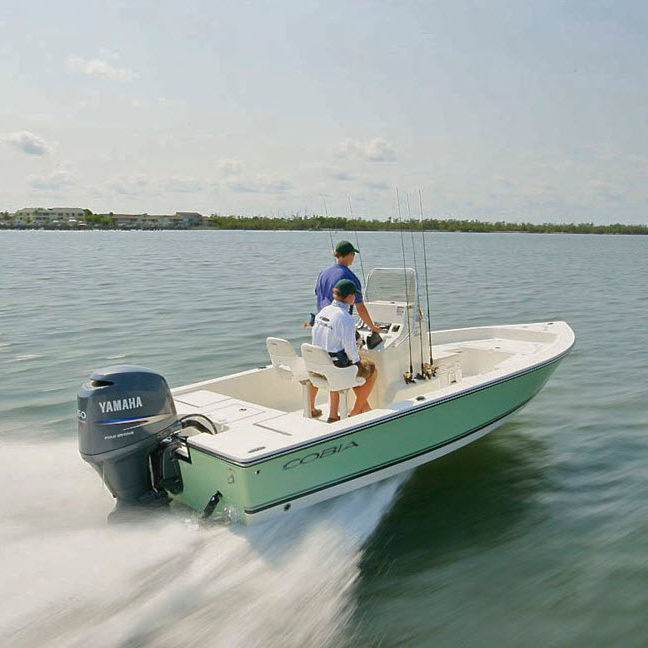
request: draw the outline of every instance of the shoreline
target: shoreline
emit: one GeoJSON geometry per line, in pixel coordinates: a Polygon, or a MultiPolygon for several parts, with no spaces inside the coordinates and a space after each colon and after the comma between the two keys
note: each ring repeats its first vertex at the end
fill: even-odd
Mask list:
{"type": "Polygon", "coordinates": [[[648,225],[614,223],[607,225],[596,225],[592,223],[544,223],[538,224],[526,222],[487,221],[452,219],[368,220],[356,218],[332,217],[315,215],[272,218],[263,216],[242,217],[234,215],[224,216],[216,214],[205,217],[197,213],[178,212],[175,217],[138,215],[94,214],[87,209],[82,217],[59,221],[35,220],[29,218],[19,221],[7,213],[0,214],[0,230],[36,230],[59,231],[108,230],[117,231],[188,231],[196,230],[237,231],[282,231],[343,232],[422,232],[513,233],[545,234],[549,233],[634,235],[648,235],[648,225]]]}
{"type": "MultiPolygon", "coordinates": [[[[343,233],[372,232],[401,233],[400,229],[365,228],[349,229],[310,228],[228,227],[156,228],[85,227],[67,228],[23,227],[0,227],[0,232],[42,231],[61,232],[105,231],[118,232],[163,232],[196,231],[211,231],[288,232],[306,232],[321,233],[330,232],[337,235],[343,233]]],[[[424,228],[424,233],[442,233],[505,234],[563,234],[586,235],[641,236],[648,235],[648,226],[623,226],[631,231],[623,231],[614,226],[595,226],[595,230],[572,228],[522,229],[513,230],[509,229],[446,229],[424,228]]],[[[421,232],[421,228],[411,228],[402,228],[404,232],[421,232]]]]}

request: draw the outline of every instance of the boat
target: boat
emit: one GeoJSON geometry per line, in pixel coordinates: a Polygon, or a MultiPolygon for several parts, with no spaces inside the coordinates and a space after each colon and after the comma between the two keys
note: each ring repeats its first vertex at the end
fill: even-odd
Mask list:
{"type": "Polygon", "coordinates": [[[117,501],[116,512],[135,506],[184,504],[205,517],[251,524],[289,513],[425,464],[476,441],[507,421],[539,392],[575,342],[574,332],[565,321],[484,326],[431,331],[420,306],[416,272],[410,268],[376,268],[368,275],[364,303],[382,331],[377,342],[365,325],[357,327],[361,357],[374,361],[379,375],[370,399],[371,411],[348,417],[352,388],[360,383],[356,367],[336,368],[326,352],[305,342],[298,350],[289,341],[267,337],[268,365],[171,389],[164,378],[153,370],[129,365],[110,366],[94,372],[78,394],[79,447],[82,457],[96,469],[117,501]],[[328,390],[341,391],[341,421],[327,424],[328,390]],[[307,396],[309,381],[320,387],[318,405],[325,413],[319,418],[312,418],[307,396]]]}

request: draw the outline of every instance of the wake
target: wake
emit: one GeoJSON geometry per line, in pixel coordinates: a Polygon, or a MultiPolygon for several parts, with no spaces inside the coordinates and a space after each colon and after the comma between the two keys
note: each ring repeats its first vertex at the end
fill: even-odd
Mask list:
{"type": "Polygon", "coordinates": [[[182,646],[331,646],[344,641],[354,609],[353,598],[363,546],[390,505],[404,476],[385,481],[270,523],[250,528],[199,524],[194,514],[182,509],[127,525],[106,525],[105,519],[114,502],[90,467],[82,462],[73,441],[36,444],[3,444],[0,450],[0,469],[13,480],[0,496],[4,518],[0,539],[4,551],[0,559],[5,591],[9,594],[0,610],[0,640],[4,646],[153,646],[162,648],[182,646]]]}

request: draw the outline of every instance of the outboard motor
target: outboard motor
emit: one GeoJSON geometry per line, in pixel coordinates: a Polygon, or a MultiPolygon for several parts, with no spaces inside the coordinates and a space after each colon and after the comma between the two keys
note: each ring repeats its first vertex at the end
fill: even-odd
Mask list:
{"type": "Polygon", "coordinates": [[[164,490],[155,490],[151,477],[150,455],[158,449],[160,442],[181,428],[169,387],[163,376],[146,368],[129,365],[117,365],[94,371],[89,382],[83,385],[78,395],[78,420],[79,448],[82,458],[95,468],[117,501],[118,509],[121,504],[142,505],[168,503],[168,498],[164,490]]]}

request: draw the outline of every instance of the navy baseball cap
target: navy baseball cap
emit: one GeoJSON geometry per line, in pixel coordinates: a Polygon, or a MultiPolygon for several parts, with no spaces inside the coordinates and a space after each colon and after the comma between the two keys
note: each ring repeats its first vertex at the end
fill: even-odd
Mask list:
{"type": "Polygon", "coordinates": [[[359,250],[355,248],[351,242],[346,240],[341,240],[336,244],[335,252],[340,254],[340,255],[344,256],[352,252],[359,253],[359,250]]]}
{"type": "Polygon", "coordinates": [[[351,294],[358,294],[358,289],[354,282],[349,279],[343,279],[335,284],[334,288],[340,296],[344,298],[351,294]]]}

